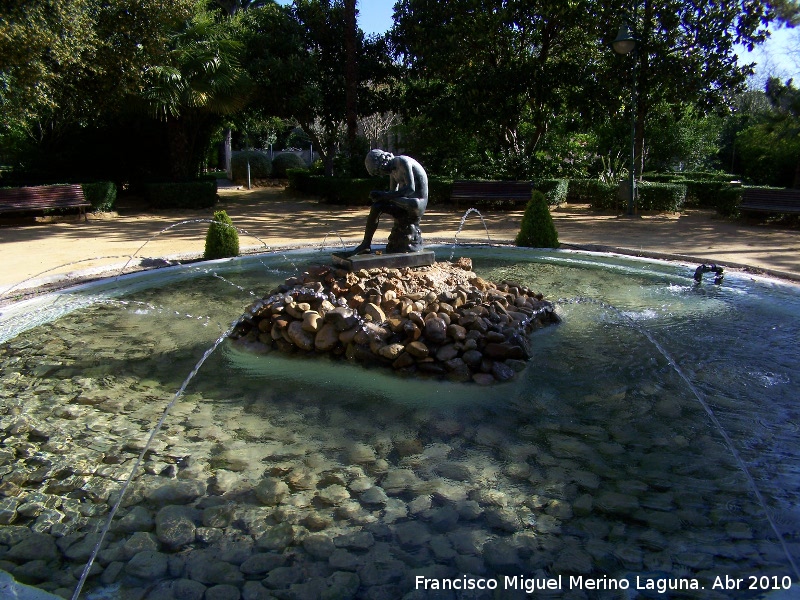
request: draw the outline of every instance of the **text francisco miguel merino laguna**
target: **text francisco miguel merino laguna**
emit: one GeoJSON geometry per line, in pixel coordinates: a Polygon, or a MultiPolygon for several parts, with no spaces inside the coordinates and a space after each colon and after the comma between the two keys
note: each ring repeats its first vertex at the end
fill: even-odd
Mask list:
{"type": "Polygon", "coordinates": [[[532,593],[539,590],[557,590],[572,589],[595,590],[623,590],[627,589],[652,590],[662,594],[670,590],[697,590],[702,588],[698,580],[691,578],[680,578],[668,579],[637,576],[633,582],[625,578],[610,578],[605,576],[598,578],[592,578],[581,576],[558,576],[542,578],[533,578],[522,576],[505,576],[501,579],[489,578],[476,578],[469,576],[435,579],[417,575],[415,579],[415,589],[436,590],[477,590],[512,589],[532,593]]]}

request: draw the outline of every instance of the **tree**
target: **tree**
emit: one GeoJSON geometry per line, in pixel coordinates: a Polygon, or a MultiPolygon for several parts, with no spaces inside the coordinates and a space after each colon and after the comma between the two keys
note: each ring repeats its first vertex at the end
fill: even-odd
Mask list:
{"type": "Polygon", "coordinates": [[[459,0],[438,3],[421,0],[402,0],[395,5],[395,25],[391,35],[395,50],[406,68],[405,117],[414,121],[422,135],[417,141],[439,153],[426,159],[441,168],[456,155],[472,151],[482,154],[507,154],[527,160],[534,156],[555,116],[566,113],[577,114],[585,124],[608,99],[602,81],[602,58],[595,43],[602,33],[588,1],[543,0],[518,2],[459,0]]]}
{"type": "MultiPolygon", "coordinates": [[[[747,77],[753,74],[753,64],[740,65],[736,53],[736,43],[751,48],[767,39],[766,25],[777,17],[772,5],[761,0],[746,0],[734,3],[699,3],[687,0],[670,0],[659,2],[645,0],[635,3],[639,6],[632,19],[637,39],[637,50],[626,58],[630,68],[635,64],[637,99],[635,108],[636,129],[635,150],[637,174],[641,174],[645,154],[646,129],[649,113],[662,103],[677,105],[688,103],[703,112],[727,109],[735,95],[743,90],[747,77]]],[[[784,16],[789,14],[784,6],[784,16]]]]}
{"type": "Polygon", "coordinates": [[[52,2],[45,0],[31,0],[27,2],[1,2],[0,7],[0,104],[4,118],[0,120],[0,141],[3,147],[12,149],[12,160],[29,168],[42,164],[52,173],[59,171],[75,175],[75,164],[88,164],[93,148],[86,145],[86,136],[112,123],[123,122],[128,99],[141,91],[147,66],[162,60],[170,32],[191,16],[195,0],[179,0],[167,3],[157,0],[77,0],[70,2],[52,2]]]}
{"type": "Polygon", "coordinates": [[[768,109],[761,111],[755,123],[744,129],[737,135],[736,140],[743,174],[758,183],[773,185],[800,187],[800,90],[794,86],[791,80],[784,83],[772,76],[767,82],[762,96],[768,103],[768,109]]]}
{"type": "Polygon", "coordinates": [[[719,3],[699,3],[692,0],[637,0],[627,19],[635,31],[638,51],[620,59],[609,48],[625,7],[622,2],[533,0],[506,2],[499,0],[453,0],[447,3],[418,0],[402,0],[396,4],[392,37],[398,55],[407,69],[405,114],[425,130],[423,145],[439,144],[443,158],[432,162],[443,164],[462,148],[479,156],[508,156],[507,162],[535,164],[538,151],[558,120],[564,133],[583,131],[613,115],[635,114],[637,171],[641,173],[649,115],[655,107],[693,105],[700,115],[725,110],[733,95],[742,90],[753,65],[739,65],[735,45],[752,46],[766,39],[766,25],[776,18],[787,19],[797,12],[796,3],[755,0],[719,3]],[[633,84],[630,77],[635,71],[636,107],[631,107],[633,84]]]}
{"type": "MultiPolygon", "coordinates": [[[[278,6],[246,11],[245,16],[247,23],[247,50],[245,62],[256,85],[257,104],[277,116],[293,119],[311,137],[314,147],[322,158],[327,175],[333,174],[335,156],[342,142],[346,142],[347,113],[355,108],[348,105],[348,85],[346,39],[347,22],[343,0],[296,0],[289,11],[291,19],[287,21],[278,6]]],[[[382,38],[366,38],[360,29],[355,30],[355,51],[358,67],[356,117],[383,110],[380,84],[390,73],[389,53],[382,38]]]]}
{"type": "Polygon", "coordinates": [[[240,43],[234,38],[230,21],[215,19],[211,13],[203,11],[196,14],[171,36],[165,62],[147,67],[140,96],[153,116],[165,122],[168,130],[170,170],[173,179],[178,180],[196,176],[200,172],[213,131],[222,121],[222,117],[242,108],[247,104],[250,82],[239,62],[240,43]]]}
{"type": "Polygon", "coordinates": [[[344,0],[344,20],[345,68],[345,103],[347,130],[348,152],[352,153],[355,148],[357,134],[358,104],[358,74],[357,45],[358,37],[356,0],[344,0]]]}

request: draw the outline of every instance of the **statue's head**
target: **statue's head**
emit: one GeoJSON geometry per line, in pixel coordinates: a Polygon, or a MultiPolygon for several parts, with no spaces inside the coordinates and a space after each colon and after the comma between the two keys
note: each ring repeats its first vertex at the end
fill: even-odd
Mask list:
{"type": "Polygon", "coordinates": [[[365,159],[365,166],[369,174],[372,176],[380,175],[394,157],[394,155],[379,149],[372,149],[367,155],[365,159]]]}

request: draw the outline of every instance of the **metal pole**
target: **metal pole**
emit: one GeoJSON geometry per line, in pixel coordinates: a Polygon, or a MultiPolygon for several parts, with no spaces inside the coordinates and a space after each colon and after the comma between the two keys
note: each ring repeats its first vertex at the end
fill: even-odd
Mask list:
{"type": "Polygon", "coordinates": [[[635,142],[636,138],[637,98],[636,71],[637,55],[637,50],[634,48],[633,55],[634,64],[632,71],[633,75],[632,90],[632,101],[631,112],[632,116],[631,120],[632,124],[631,131],[631,156],[629,178],[629,194],[627,212],[628,216],[634,216],[635,192],[635,174],[636,152],[635,142]]]}
{"type": "Polygon", "coordinates": [[[638,37],[637,1],[634,0],[633,7],[633,17],[632,21],[633,37],[637,40],[632,53],[633,62],[632,73],[632,102],[631,111],[632,115],[631,138],[631,162],[629,178],[629,198],[627,212],[627,216],[633,216],[635,210],[636,188],[635,174],[636,166],[636,124],[638,108],[637,79],[637,71],[639,47],[641,41],[638,37]]]}

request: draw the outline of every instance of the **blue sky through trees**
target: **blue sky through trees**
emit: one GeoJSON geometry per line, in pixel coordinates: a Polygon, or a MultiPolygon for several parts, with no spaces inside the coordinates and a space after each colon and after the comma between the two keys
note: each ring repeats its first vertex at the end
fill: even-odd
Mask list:
{"type": "MultiPolygon", "coordinates": [[[[768,76],[774,75],[784,80],[793,77],[796,83],[800,83],[800,30],[781,27],[773,30],[771,37],[765,44],[750,53],[743,47],[738,53],[741,61],[758,63],[756,69],[757,73],[752,85],[761,88],[768,76]]],[[[383,34],[392,27],[393,6],[397,0],[359,0],[358,5],[358,24],[366,34],[383,34]]],[[[290,5],[293,0],[277,0],[279,4],[290,5]]]]}

